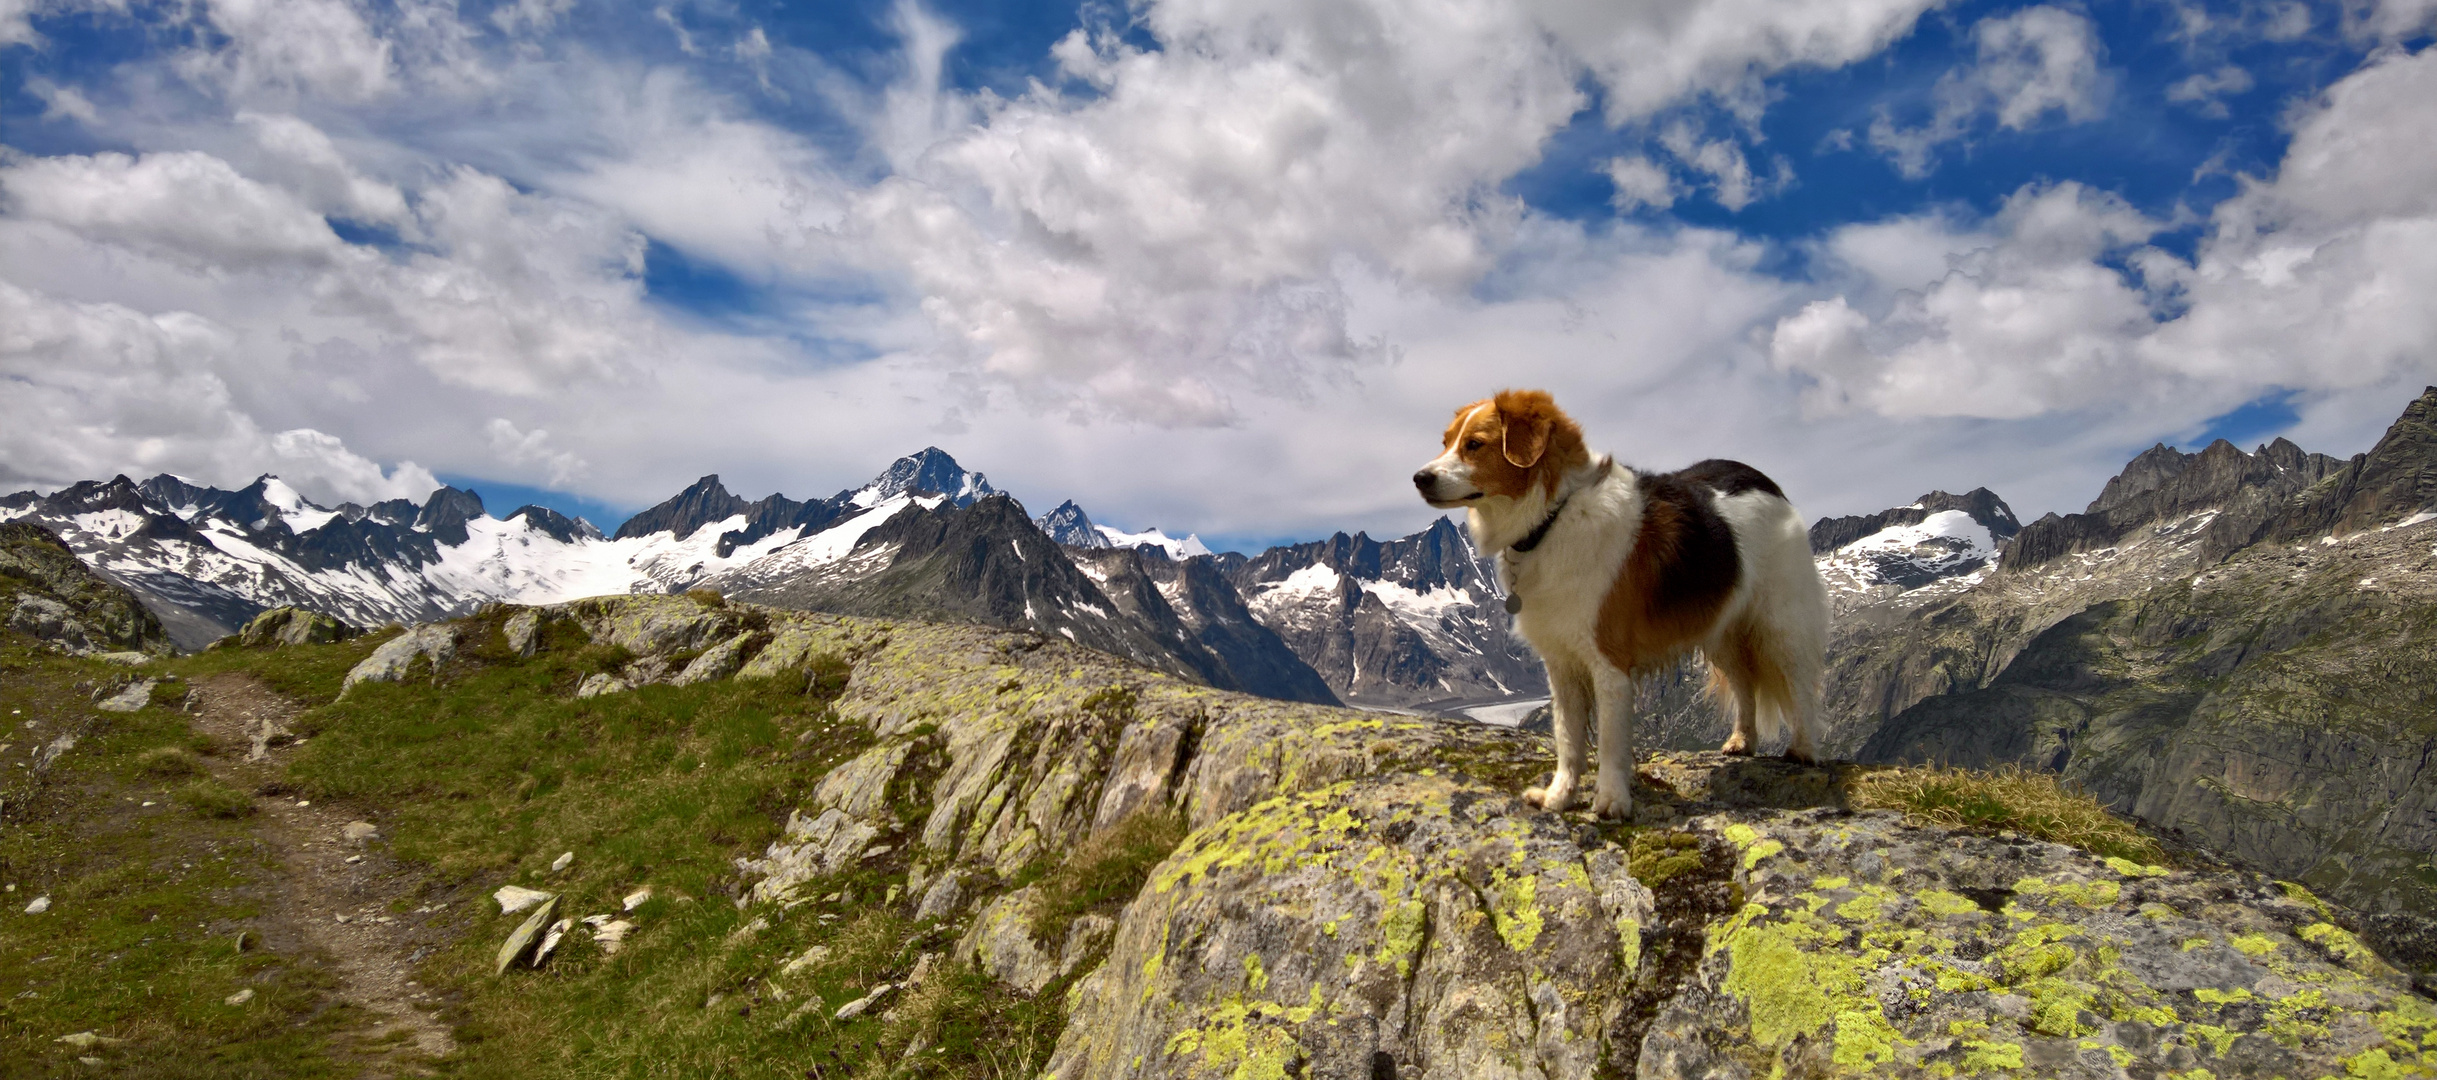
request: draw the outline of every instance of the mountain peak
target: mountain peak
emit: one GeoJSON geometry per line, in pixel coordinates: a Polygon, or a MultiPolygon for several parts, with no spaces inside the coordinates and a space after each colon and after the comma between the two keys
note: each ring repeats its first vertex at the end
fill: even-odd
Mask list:
{"type": "Polygon", "coordinates": [[[878,476],[858,489],[842,493],[834,501],[866,508],[913,491],[946,495],[955,506],[968,506],[984,496],[1000,493],[989,484],[983,474],[964,469],[947,451],[931,446],[911,455],[899,458],[878,476]]]}
{"type": "Polygon", "coordinates": [[[726,491],[717,473],[705,475],[673,497],[631,517],[618,527],[614,535],[617,539],[635,538],[667,531],[680,538],[688,536],[701,527],[746,512],[752,505],[726,491]]]}
{"type": "Polygon", "coordinates": [[[1106,548],[1111,546],[1109,541],[1095,525],[1083,509],[1070,499],[1051,511],[1037,522],[1044,533],[1061,545],[1088,548],[1106,548]]]}

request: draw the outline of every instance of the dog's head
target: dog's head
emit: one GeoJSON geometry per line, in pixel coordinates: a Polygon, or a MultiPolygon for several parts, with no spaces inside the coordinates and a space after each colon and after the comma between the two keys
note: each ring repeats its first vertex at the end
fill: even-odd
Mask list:
{"type": "Polygon", "coordinates": [[[1553,496],[1562,475],[1590,459],[1578,426],[1560,410],[1544,390],[1509,390],[1458,409],[1443,437],[1443,453],[1414,474],[1414,482],[1424,500],[1442,509],[1526,496],[1536,485],[1553,496]]]}

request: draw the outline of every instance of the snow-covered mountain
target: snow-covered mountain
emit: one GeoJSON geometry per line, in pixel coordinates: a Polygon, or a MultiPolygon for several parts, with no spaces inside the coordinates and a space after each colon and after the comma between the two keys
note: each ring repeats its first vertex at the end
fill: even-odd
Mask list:
{"type": "Polygon", "coordinates": [[[1150,548],[1162,551],[1171,559],[1180,560],[1196,556],[1207,556],[1214,553],[1194,535],[1190,534],[1181,539],[1172,538],[1156,527],[1140,532],[1130,533],[1105,525],[1093,525],[1108,547],[1131,549],[1150,548]]]}
{"type": "Polygon", "coordinates": [[[1039,519],[1036,524],[1051,540],[1068,547],[1091,549],[1111,547],[1108,539],[1082,508],[1069,499],[1039,519]]]}
{"type": "Polygon", "coordinates": [[[1911,504],[1868,515],[1827,518],[1814,523],[1809,533],[1815,558],[1839,612],[1914,590],[1932,588],[1942,594],[1970,588],[1995,568],[2003,545],[2021,531],[2014,514],[2004,501],[1983,487],[1959,496],[1933,490],[1911,504]]]}
{"type": "Polygon", "coordinates": [[[0,520],[25,520],[50,528],[95,570],[129,587],[160,616],[182,648],[214,641],[266,607],[295,604],[363,625],[420,621],[463,614],[485,602],[548,603],[601,594],[678,591],[713,580],[766,581],[844,561],[864,532],[913,505],[968,505],[996,491],[935,447],[897,461],[873,481],[825,500],[801,503],[777,494],[751,503],[729,494],[712,475],[630,520],[611,538],[586,522],[531,505],[494,519],[477,493],[443,486],[419,506],[405,500],[325,508],[269,474],[234,492],[166,474],[144,481],[83,482],[47,496],[28,491],[0,499],[0,520]]]}

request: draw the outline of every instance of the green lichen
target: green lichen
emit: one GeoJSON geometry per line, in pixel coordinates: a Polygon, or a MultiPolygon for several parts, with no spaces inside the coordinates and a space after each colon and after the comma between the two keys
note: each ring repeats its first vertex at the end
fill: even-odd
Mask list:
{"type": "Polygon", "coordinates": [[[1966,1071],[1983,1072],[1999,1069],[2020,1071],[2024,1066],[2022,1046],[2018,1043],[1967,1040],[1962,1044],[1965,1050],[1963,1066],[1966,1071]]]}
{"type": "Polygon", "coordinates": [[[1536,876],[1510,877],[1504,869],[1493,872],[1491,916],[1497,932],[1510,948],[1520,952],[1528,950],[1537,939],[1544,927],[1544,919],[1536,903],[1538,880],[1536,876]]]}
{"type": "Polygon", "coordinates": [[[1410,974],[1412,960],[1419,951],[1426,922],[1426,908],[1417,900],[1407,900],[1395,906],[1381,922],[1381,943],[1373,958],[1378,962],[1395,964],[1400,978],[1410,974]]]}
{"type": "Polygon", "coordinates": [[[1981,910],[1978,904],[1968,898],[1945,890],[1929,889],[1915,894],[1914,899],[1924,909],[1941,917],[1975,914],[1981,910]]]}
{"type": "Polygon", "coordinates": [[[2228,943],[2234,948],[2249,956],[2260,957],[2274,953],[2280,946],[2272,936],[2262,933],[2251,933],[2230,937],[2228,943]]]}

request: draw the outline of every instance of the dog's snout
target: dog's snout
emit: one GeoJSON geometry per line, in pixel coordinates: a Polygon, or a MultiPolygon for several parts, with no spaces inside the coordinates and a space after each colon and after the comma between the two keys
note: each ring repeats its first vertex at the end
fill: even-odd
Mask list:
{"type": "Polygon", "coordinates": [[[1433,486],[1434,475],[1429,469],[1423,469],[1414,473],[1412,479],[1417,488],[1427,491],[1433,486]]]}

